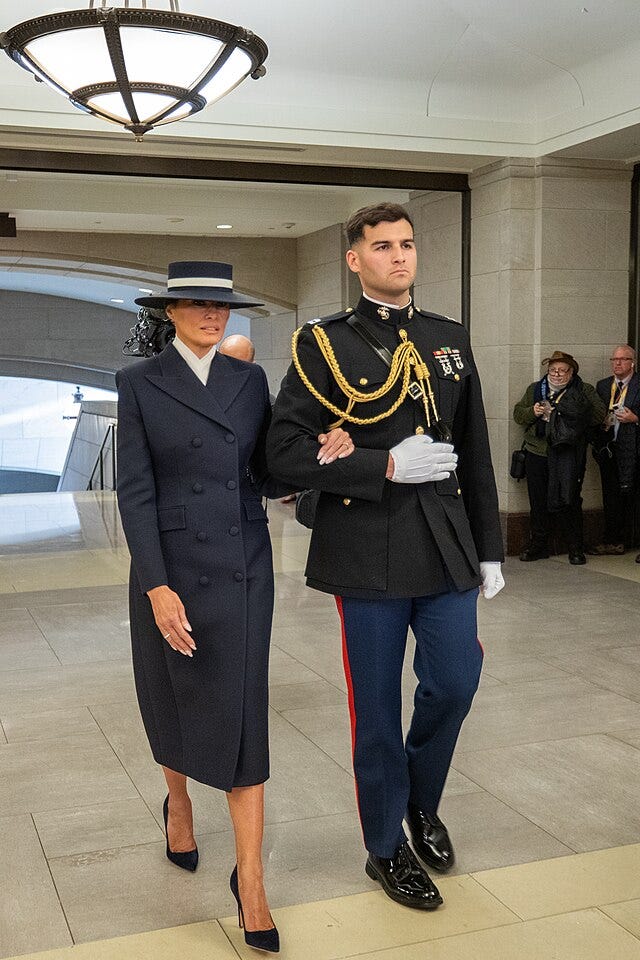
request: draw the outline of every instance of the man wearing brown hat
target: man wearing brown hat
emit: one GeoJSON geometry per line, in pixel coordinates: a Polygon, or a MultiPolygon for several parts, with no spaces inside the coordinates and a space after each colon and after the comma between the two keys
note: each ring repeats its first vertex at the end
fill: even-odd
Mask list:
{"type": "Polygon", "coordinates": [[[529,385],[521,400],[515,405],[513,415],[516,423],[525,427],[524,441],[526,477],[530,506],[530,540],[520,556],[521,561],[533,561],[549,557],[548,538],[553,514],[557,515],[559,528],[568,546],[569,563],[580,566],[586,562],[584,551],[581,489],[585,466],[587,429],[602,422],[606,413],[605,406],[592,385],[584,382],[578,375],[579,365],[571,355],[562,351],[555,351],[541,362],[548,372],[538,381],[529,385]]]}

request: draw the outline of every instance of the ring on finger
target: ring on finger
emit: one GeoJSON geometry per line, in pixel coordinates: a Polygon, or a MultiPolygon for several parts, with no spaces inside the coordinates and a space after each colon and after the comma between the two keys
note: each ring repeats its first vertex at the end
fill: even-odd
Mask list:
{"type": "Polygon", "coordinates": [[[167,635],[163,635],[163,639],[167,639],[172,635],[169,633],[165,634],[167,635]]]}

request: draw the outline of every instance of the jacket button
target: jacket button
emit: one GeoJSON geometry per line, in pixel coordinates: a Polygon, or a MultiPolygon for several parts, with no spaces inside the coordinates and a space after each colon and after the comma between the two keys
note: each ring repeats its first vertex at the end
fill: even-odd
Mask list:
{"type": "Polygon", "coordinates": [[[239,534],[239,529],[238,527],[234,525],[229,528],[229,533],[231,536],[235,536],[239,534]]]}
{"type": "Polygon", "coordinates": [[[456,373],[454,376],[454,380],[457,381],[461,380],[460,379],[460,375],[456,373]]]}
{"type": "Polygon", "coordinates": [[[225,438],[226,442],[231,443],[233,443],[235,439],[234,435],[230,433],[226,433],[225,438]]]}
{"type": "Polygon", "coordinates": [[[460,495],[461,495],[461,491],[462,492],[460,488],[457,489],[457,494],[460,495]]]}
{"type": "Polygon", "coordinates": [[[359,381],[359,384],[364,386],[367,385],[368,385],[368,379],[365,377],[361,377],[359,381]]]}
{"type": "Polygon", "coordinates": [[[234,580],[237,582],[242,582],[244,579],[244,575],[240,572],[238,571],[234,573],[234,580]]]}
{"type": "Polygon", "coordinates": [[[209,585],[210,581],[210,579],[206,576],[200,576],[199,581],[200,585],[205,586],[209,585]]]}
{"type": "Polygon", "coordinates": [[[237,484],[235,480],[228,480],[226,484],[227,489],[231,490],[235,490],[237,486],[237,484]]]}
{"type": "Polygon", "coordinates": [[[345,506],[349,506],[351,502],[351,499],[349,498],[345,498],[343,499],[343,503],[345,506]]]}
{"type": "Polygon", "coordinates": [[[203,492],[203,485],[197,482],[193,484],[192,488],[193,492],[198,494],[203,492]]]}
{"type": "Polygon", "coordinates": [[[207,535],[204,531],[199,531],[196,535],[196,539],[201,542],[203,542],[207,540],[207,535]]]}
{"type": "Polygon", "coordinates": [[[416,435],[423,435],[425,431],[423,427],[419,425],[419,426],[416,427],[415,432],[416,435]]]}
{"type": "Polygon", "coordinates": [[[203,442],[201,438],[197,437],[194,437],[191,442],[191,443],[194,448],[198,448],[202,446],[203,442]]]}

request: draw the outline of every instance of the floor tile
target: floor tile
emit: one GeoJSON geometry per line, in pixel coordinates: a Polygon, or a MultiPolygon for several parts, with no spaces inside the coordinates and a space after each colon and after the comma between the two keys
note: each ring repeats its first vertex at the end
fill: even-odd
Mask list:
{"type": "Polygon", "coordinates": [[[640,843],[608,850],[600,850],[568,857],[542,861],[474,874],[476,880],[522,919],[534,919],[640,897],[640,843]]]}
{"type": "Polygon", "coordinates": [[[558,856],[565,856],[573,852],[570,848],[487,792],[477,792],[472,795],[453,795],[446,793],[439,812],[449,831],[456,851],[457,860],[453,869],[457,873],[467,873],[558,856]]]}
{"type": "Polygon", "coordinates": [[[0,704],[3,713],[32,713],[42,709],[51,710],[136,699],[131,664],[127,661],[102,661],[104,662],[73,665],[60,665],[53,669],[37,669],[26,671],[0,671],[0,704]]]}
{"type": "Polygon", "coordinates": [[[142,799],[134,798],[81,806],[67,806],[63,809],[34,814],[34,820],[46,857],[51,858],[86,853],[117,847],[130,846],[156,841],[163,836],[163,832],[142,799]]]}
{"type": "Polygon", "coordinates": [[[634,700],[640,700],[640,647],[636,646],[612,647],[601,650],[584,650],[579,658],[563,654],[550,658],[549,662],[586,679],[597,685],[634,700]]]}
{"type": "Polygon", "coordinates": [[[353,769],[352,758],[351,733],[348,708],[346,701],[340,705],[330,705],[311,708],[290,709],[283,712],[284,718],[295,727],[346,771],[352,773],[353,769]]]}
{"type": "Polygon", "coordinates": [[[506,660],[498,655],[494,655],[490,648],[485,654],[485,660],[483,670],[483,676],[488,675],[504,683],[528,682],[533,680],[560,679],[576,673],[568,666],[562,669],[542,660],[534,659],[506,660]]]}
{"type": "Polygon", "coordinates": [[[577,852],[640,841],[640,750],[602,734],[578,738],[515,745],[502,748],[456,755],[456,767],[511,807],[577,852]]]}
{"type": "Polygon", "coordinates": [[[97,725],[87,707],[72,707],[65,710],[43,710],[39,712],[23,714],[4,714],[1,718],[3,727],[8,741],[12,743],[35,740],[53,740],[63,737],[93,732],[97,731],[97,725]]]}
{"type": "Polygon", "coordinates": [[[600,910],[635,936],[640,939],[640,898],[619,903],[614,903],[600,906],[600,910]]]}
{"type": "Polygon", "coordinates": [[[460,751],[479,750],[488,746],[497,747],[520,743],[540,741],[600,732],[637,725],[640,715],[637,703],[577,678],[568,678],[486,687],[477,694],[470,714],[462,729],[459,744],[460,751]]]}
{"type": "Polygon", "coordinates": [[[31,954],[19,958],[19,960],[180,960],[237,960],[237,955],[218,923],[213,921],[168,928],[117,938],[76,945],[72,947],[45,953],[31,954]]]}
{"type": "Polygon", "coordinates": [[[125,799],[135,797],[136,791],[127,775],[100,733],[96,732],[46,741],[32,741],[0,745],[0,765],[3,775],[0,781],[0,809],[4,815],[49,811],[63,808],[70,805],[77,806],[99,802],[105,799],[125,799]]]}
{"type": "Polygon", "coordinates": [[[212,919],[232,912],[233,902],[228,881],[235,859],[232,832],[199,837],[198,845],[202,859],[195,874],[180,870],[165,857],[165,841],[51,859],[49,863],[74,940],[82,942],[212,919]]]}
{"type": "Polygon", "coordinates": [[[61,662],[66,664],[130,658],[131,645],[129,629],[128,612],[122,603],[112,601],[107,603],[84,603],[43,606],[31,606],[30,610],[42,633],[61,662]]]}
{"type": "Polygon", "coordinates": [[[0,957],[60,947],[71,943],[72,939],[31,818],[27,815],[3,816],[7,812],[2,805],[3,817],[0,821],[0,848],[2,852],[2,894],[0,898],[0,957]]]}
{"type": "Polygon", "coordinates": [[[269,690],[270,706],[280,713],[301,708],[313,709],[329,705],[338,705],[346,709],[346,694],[340,689],[322,679],[318,679],[313,682],[280,684],[271,682],[269,690]]]}
{"type": "Polygon", "coordinates": [[[596,910],[590,910],[513,925],[446,938],[435,942],[423,943],[372,953],[360,954],[357,960],[614,960],[636,960],[639,948],[638,941],[596,910]]]}
{"type": "MultiPolygon", "coordinates": [[[[348,898],[334,899],[276,910],[273,916],[286,944],[283,960],[326,960],[365,954],[369,951],[380,951],[390,947],[450,936],[465,931],[514,923],[518,918],[468,877],[445,878],[439,885],[445,899],[445,907],[428,912],[404,909],[391,901],[379,890],[348,898]]],[[[231,917],[221,920],[224,929],[242,958],[252,959],[255,955],[243,942],[241,933],[231,917]]],[[[428,956],[422,944],[422,956],[428,956]]]]}

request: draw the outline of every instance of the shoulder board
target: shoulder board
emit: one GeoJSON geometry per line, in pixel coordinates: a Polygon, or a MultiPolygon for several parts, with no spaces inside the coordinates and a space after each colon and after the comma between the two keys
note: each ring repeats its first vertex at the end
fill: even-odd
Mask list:
{"type": "Polygon", "coordinates": [[[431,319],[453,323],[460,326],[460,321],[456,320],[455,318],[444,315],[442,315],[424,310],[417,306],[413,309],[419,314],[424,317],[431,319]]]}
{"type": "Polygon", "coordinates": [[[306,325],[317,325],[319,324],[324,325],[337,320],[346,320],[353,312],[353,308],[347,308],[347,309],[328,316],[309,320],[306,325]]]}

